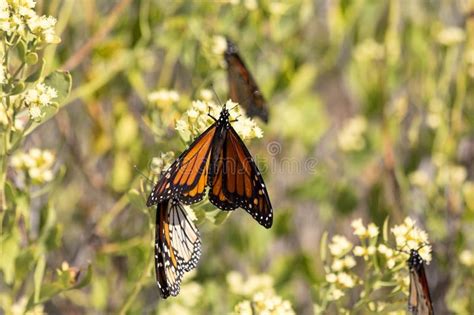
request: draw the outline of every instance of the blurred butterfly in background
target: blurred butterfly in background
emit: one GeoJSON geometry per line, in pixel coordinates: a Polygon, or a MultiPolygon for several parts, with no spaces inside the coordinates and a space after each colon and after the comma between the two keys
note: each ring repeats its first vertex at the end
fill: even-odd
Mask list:
{"type": "Polygon", "coordinates": [[[208,194],[210,202],[222,210],[233,210],[240,207],[246,210],[258,222],[266,228],[271,228],[273,220],[273,212],[269,197],[262,177],[253,159],[245,145],[231,124],[225,104],[218,119],[214,118],[215,122],[198,137],[194,141],[177,159],[167,170],[153,189],[147,201],[147,207],[175,197],[185,204],[191,204],[202,200],[206,192],[206,186],[210,187],[208,194]]]}
{"type": "Polygon", "coordinates": [[[434,314],[429,288],[424,267],[424,261],[417,250],[411,248],[407,262],[409,269],[409,275],[410,281],[408,303],[408,309],[412,314],[421,315],[430,315],[434,314]]]}
{"type": "Polygon", "coordinates": [[[230,99],[235,102],[241,104],[245,109],[247,115],[251,117],[260,117],[264,122],[268,122],[268,117],[269,115],[266,102],[253,77],[245,65],[238,52],[238,48],[231,40],[227,38],[227,48],[224,54],[224,58],[227,64],[227,71],[230,99]]]}
{"type": "Polygon", "coordinates": [[[160,290],[160,295],[165,299],[170,296],[177,296],[179,293],[181,280],[184,273],[190,271],[196,267],[201,254],[201,244],[199,232],[182,205],[175,199],[160,201],[157,206],[155,240],[155,268],[157,284],[160,290]]]}

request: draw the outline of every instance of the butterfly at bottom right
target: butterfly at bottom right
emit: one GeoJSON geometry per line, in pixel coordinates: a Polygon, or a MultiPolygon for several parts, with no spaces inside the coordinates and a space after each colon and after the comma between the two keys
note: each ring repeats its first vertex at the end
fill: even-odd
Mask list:
{"type": "Polygon", "coordinates": [[[424,261],[417,249],[411,249],[409,255],[407,262],[409,269],[409,273],[410,283],[409,288],[408,309],[412,314],[421,315],[433,315],[434,313],[428,284],[424,266],[424,261]]]}

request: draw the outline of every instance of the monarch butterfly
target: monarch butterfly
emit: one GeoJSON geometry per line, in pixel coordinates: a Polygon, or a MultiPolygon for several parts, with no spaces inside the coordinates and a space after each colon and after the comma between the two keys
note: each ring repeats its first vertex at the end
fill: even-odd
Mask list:
{"type": "Polygon", "coordinates": [[[409,273],[410,283],[409,288],[408,309],[412,314],[423,315],[430,315],[434,314],[429,288],[425,272],[424,265],[424,261],[420,255],[419,256],[418,250],[412,249],[410,251],[409,257],[407,261],[409,269],[409,273]]]}
{"type": "Polygon", "coordinates": [[[196,139],[177,159],[167,170],[155,186],[147,201],[147,206],[175,197],[185,204],[190,204],[202,200],[205,193],[206,185],[210,187],[208,194],[210,202],[222,210],[233,210],[240,206],[249,213],[262,225],[267,228],[272,227],[273,215],[271,203],[261,174],[248,150],[230,123],[228,111],[224,105],[218,119],[211,116],[215,122],[196,139]]]}
{"type": "Polygon", "coordinates": [[[227,48],[224,54],[224,58],[227,64],[227,71],[230,97],[233,101],[243,105],[248,115],[252,117],[257,116],[261,118],[264,122],[268,122],[268,116],[269,116],[266,102],[255,81],[243,61],[238,52],[238,48],[231,40],[227,38],[227,48]]]}
{"type": "Polygon", "coordinates": [[[171,295],[176,297],[179,293],[181,280],[184,273],[193,269],[196,267],[201,254],[201,243],[198,230],[187,214],[183,206],[175,199],[161,201],[157,206],[156,221],[155,244],[155,268],[157,284],[160,290],[160,295],[165,299],[171,295]]]}

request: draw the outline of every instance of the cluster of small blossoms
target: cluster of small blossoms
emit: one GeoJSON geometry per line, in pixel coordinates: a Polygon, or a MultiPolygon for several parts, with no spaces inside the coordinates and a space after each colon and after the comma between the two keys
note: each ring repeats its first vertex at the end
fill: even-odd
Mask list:
{"type": "Polygon", "coordinates": [[[394,226],[391,231],[395,238],[396,245],[398,252],[407,257],[407,253],[410,249],[414,249],[418,250],[420,255],[427,264],[429,264],[432,258],[431,255],[431,247],[429,244],[428,235],[426,232],[415,225],[416,223],[412,218],[407,217],[402,224],[394,226]]]}
{"type": "Polygon", "coordinates": [[[212,52],[217,55],[220,56],[222,56],[226,50],[227,48],[227,42],[225,37],[223,36],[217,35],[212,38],[213,45],[212,46],[212,52]]]}
{"type": "Polygon", "coordinates": [[[279,296],[268,293],[259,292],[254,295],[251,300],[245,300],[238,303],[234,308],[234,314],[243,315],[269,315],[273,314],[284,315],[292,315],[296,314],[292,308],[291,304],[288,300],[284,300],[279,296]]]}
{"type": "Polygon", "coordinates": [[[60,39],[56,34],[54,28],[57,22],[55,18],[50,16],[38,16],[34,10],[37,2],[33,0],[7,0],[0,2],[0,36],[3,33],[10,37],[15,35],[28,40],[34,39],[39,43],[59,43],[60,39]]]}
{"type": "MultiPolygon", "coordinates": [[[[408,217],[407,217],[402,224],[394,226],[391,231],[395,238],[396,249],[389,251],[379,251],[384,254],[387,259],[387,265],[391,265],[395,266],[402,265],[406,265],[406,262],[409,257],[409,251],[412,249],[418,250],[418,252],[426,264],[430,263],[432,258],[431,253],[431,247],[428,242],[428,234],[415,225],[415,221],[408,217]]],[[[407,293],[409,284],[409,278],[408,273],[394,273],[394,280],[402,290],[407,293]]]]}
{"type": "Polygon", "coordinates": [[[235,294],[244,296],[249,297],[258,292],[265,292],[273,290],[273,280],[270,276],[265,274],[257,275],[251,275],[245,280],[241,274],[235,271],[232,271],[228,273],[226,278],[230,291],[235,294]]]}
{"type": "Polygon", "coordinates": [[[37,148],[33,148],[27,152],[19,152],[14,155],[11,160],[11,164],[16,170],[25,172],[26,175],[30,178],[33,183],[38,184],[49,182],[53,179],[53,174],[52,167],[54,163],[55,159],[54,155],[51,151],[47,150],[41,150],[37,148]]]}
{"type": "Polygon", "coordinates": [[[351,119],[347,122],[338,135],[338,144],[342,151],[358,151],[362,150],[366,146],[366,142],[364,138],[364,134],[367,129],[367,122],[365,118],[361,116],[359,116],[351,119]]]}
{"type": "Polygon", "coordinates": [[[330,260],[325,267],[326,273],[326,281],[329,285],[328,298],[329,301],[337,301],[345,295],[345,290],[349,289],[354,287],[358,281],[358,277],[350,270],[357,264],[351,252],[353,245],[348,239],[340,235],[335,235],[328,246],[331,256],[330,260]]]}
{"type": "Polygon", "coordinates": [[[447,27],[443,29],[438,33],[437,39],[440,44],[447,46],[451,46],[455,45],[460,44],[465,41],[466,36],[465,32],[462,28],[456,27],[447,27]]]}
{"type": "Polygon", "coordinates": [[[474,267],[474,252],[469,250],[463,250],[460,254],[459,259],[461,263],[462,264],[467,267],[471,267],[470,268],[474,267]]]}
{"type": "Polygon", "coordinates": [[[249,276],[246,280],[239,272],[232,271],[227,276],[227,282],[230,290],[233,294],[247,298],[234,306],[234,314],[244,315],[247,314],[251,315],[258,314],[294,314],[294,312],[289,301],[283,300],[282,298],[275,294],[273,287],[273,280],[269,275],[263,274],[249,276]]]}
{"type": "Polygon", "coordinates": [[[16,300],[15,304],[12,305],[10,314],[15,315],[46,315],[48,314],[44,311],[44,307],[40,304],[28,309],[28,297],[24,296],[16,300]]]}
{"type": "MultiPolygon", "coordinates": [[[[204,131],[214,122],[213,117],[217,119],[222,109],[223,108],[210,101],[205,101],[197,100],[192,102],[192,106],[176,123],[176,129],[179,133],[182,139],[187,142],[201,134],[204,131]]],[[[233,127],[242,139],[262,138],[263,134],[262,130],[257,125],[253,119],[247,117],[238,104],[228,100],[225,105],[229,112],[233,127]]]]}
{"type": "Polygon", "coordinates": [[[368,62],[380,60],[385,57],[385,50],[384,45],[381,44],[372,39],[367,39],[355,47],[354,57],[357,61],[362,62],[368,62]]]}
{"type": "Polygon", "coordinates": [[[162,108],[167,107],[173,104],[178,102],[180,98],[179,94],[175,90],[171,90],[161,89],[153,92],[148,95],[148,101],[153,104],[155,104],[159,107],[162,108]]]}
{"type": "Polygon", "coordinates": [[[370,223],[366,228],[363,224],[362,219],[357,219],[352,222],[351,225],[354,230],[353,234],[357,236],[360,239],[361,245],[355,246],[353,252],[355,256],[362,257],[367,261],[376,251],[376,247],[375,247],[379,233],[379,229],[374,223],[370,223]]]}
{"type": "Polygon", "coordinates": [[[173,161],[175,156],[174,152],[170,151],[165,153],[161,153],[159,157],[156,157],[152,158],[151,165],[151,169],[153,173],[158,175],[159,176],[170,166],[173,161]]]}
{"type": "MultiPolygon", "coordinates": [[[[330,256],[325,262],[326,279],[325,277],[326,300],[333,302],[340,300],[351,289],[368,281],[374,281],[378,276],[380,281],[388,282],[392,281],[395,289],[407,292],[409,283],[408,272],[391,272],[391,270],[399,270],[407,267],[407,261],[410,249],[416,249],[427,264],[431,261],[431,248],[428,244],[428,234],[416,226],[415,221],[407,217],[402,224],[394,226],[391,230],[394,237],[394,246],[389,246],[389,240],[379,240],[380,229],[372,222],[365,226],[360,218],[352,222],[353,233],[358,239],[361,244],[355,245],[345,237],[336,234],[328,245],[330,256]],[[355,257],[361,257],[367,266],[365,274],[359,277],[353,270],[357,263],[355,257]],[[375,265],[374,260],[388,267],[382,274],[375,265]]],[[[374,301],[371,305],[367,305],[368,309],[381,311],[387,305],[374,301]]],[[[371,294],[366,288],[361,293],[361,298],[371,294]]],[[[323,304],[315,305],[316,309],[324,310],[323,304]]],[[[377,290],[377,286],[371,285],[369,290],[377,290]]]]}
{"type": "Polygon", "coordinates": [[[53,88],[48,86],[43,83],[38,83],[34,88],[27,90],[24,94],[24,100],[25,104],[28,108],[31,119],[36,121],[41,119],[44,116],[45,110],[47,107],[52,105],[55,98],[57,98],[57,91],[53,88]]]}

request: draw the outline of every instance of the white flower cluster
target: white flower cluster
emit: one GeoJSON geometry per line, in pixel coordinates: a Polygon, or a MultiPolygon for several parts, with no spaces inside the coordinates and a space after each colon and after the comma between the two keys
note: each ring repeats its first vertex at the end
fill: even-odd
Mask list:
{"type": "Polygon", "coordinates": [[[25,105],[29,108],[29,113],[32,120],[38,120],[42,118],[44,114],[44,110],[47,106],[51,105],[53,100],[57,97],[57,91],[53,88],[48,86],[43,83],[39,83],[32,89],[27,90],[24,94],[25,105]]]}
{"type": "MultiPolygon", "coordinates": [[[[337,301],[346,295],[346,291],[351,289],[364,283],[364,277],[360,278],[353,270],[357,263],[356,258],[361,257],[365,263],[369,265],[376,261],[382,261],[391,270],[397,270],[406,266],[409,252],[412,249],[419,250],[419,253],[427,264],[431,261],[431,247],[428,243],[428,237],[427,233],[416,226],[415,221],[408,217],[402,224],[394,226],[391,230],[395,240],[395,248],[379,240],[380,229],[374,223],[370,223],[366,226],[363,224],[362,219],[357,219],[352,222],[353,234],[357,236],[361,245],[356,245],[349,241],[346,237],[339,235],[333,236],[328,246],[329,251],[331,255],[325,263],[326,280],[328,292],[327,293],[327,299],[331,301],[337,301]]],[[[395,272],[392,276],[395,284],[400,288],[408,290],[408,278],[406,273],[395,272]]]]}
{"type": "Polygon", "coordinates": [[[258,292],[265,292],[273,290],[273,280],[270,276],[265,274],[259,275],[252,275],[247,278],[249,279],[244,279],[242,275],[235,271],[231,271],[226,278],[231,292],[236,294],[249,297],[258,292]]]}
{"type": "Polygon", "coordinates": [[[159,107],[166,107],[170,105],[179,101],[180,97],[178,93],[174,90],[171,90],[161,89],[153,92],[148,95],[148,101],[155,104],[159,107]]]}
{"type": "MultiPolygon", "coordinates": [[[[214,122],[210,115],[217,119],[222,109],[223,108],[210,101],[206,101],[196,100],[198,101],[193,101],[192,106],[176,123],[176,129],[179,133],[182,139],[187,142],[201,134],[204,131],[214,122]]],[[[261,138],[263,135],[263,131],[259,128],[254,120],[250,118],[248,118],[238,104],[228,100],[226,104],[226,107],[229,111],[233,127],[242,139],[247,140],[245,139],[261,138]]]]}
{"type": "Polygon", "coordinates": [[[339,235],[335,235],[331,240],[331,242],[328,246],[331,256],[331,263],[325,267],[326,271],[326,281],[329,285],[328,299],[331,301],[337,301],[345,295],[345,290],[352,288],[358,283],[358,278],[351,270],[356,264],[354,256],[350,255],[353,245],[346,237],[339,235]]]}
{"type": "Polygon", "coordinates": [[[2,0],[0,3],[0,34],[4,32],[9,36],[17,35],[24,39],[29,35],[33,35],[39,42],[50,43],[59,43],[60,39],[56,34],[54,28],[57,22],[55,18],[50,16],[38,16],[34,10],[36,3],[34,0],[2,0]]]}
{"type": "Polygon", "coordinates": [[[170,151],[165,153],[161,153],[159,157],[156,157],[152,158],[151,164],[151,168],[153,173],[161,177],[161,173],[167,169],[171,164],[173,161],[175,156],[174,152],[170,151]]]}
{"type": "Polygon", "coordinates": [[[349,120],[343,128],[338,135],[338,143],[340,148],[344,151],[359,151],[365,148],[366,142],[364,138],[364,134],[367,129],[367,122],[365,118],[361,116],[357,116],[349,120]]]}
{"type": "MultiPolygon", "coordinates": [[[[428,234],[415,225],[417,223],[409,217],[404,220],[403,224],[394,226],[391,230],[395,238],[397,249],[407,252],[411,249],[419,250],[420,255],[427,264],[432,260],[431,253],[431,247],[428,241],[428,234]]],[[[405,255],[405,253],[401,253],[405,255]]]]}
{"type": "Polygon", "coordinates": [[[52,167],[54,163],[55,159],[54,155],[51,151],[47,150],[41,150],[37,148],[33,148],[27,152],[19,152],[14,155],[11,160],[11,165],[19,171],[25,171],[28,176],[32,181],[33,183],[38,184],[49,182],[53,179],[53,174],[52,167]]]}
{"type": "Polygon", "coordinates": [[[249,300],[244,300],[235,305],[233,314],[245,315],[257,314],[261,315],[274,314],[290,315],[295,314],[289,301],[284,300],[279,296],[275,294],[273,287],[273,280],[271,276],[265,274],[259,275],[252,275],[245,279],[243,277],[240,273],[233,271],[227,275],[227,282],[232,293],[249,298],[249,300]]]}
{"type": "Polygon", "coordinates": [[[259,292],[253,296],[251,301],[245,300],[237,304],[234,308],[234,314],[243,315],[269,315],[273,314],[284,315],[294,315],[295,313],[289,301],[285,300],[278,296],[267,293],[263,293],[259,292]]]}
{"type": "Polygon", "coordinates": [[[441,30],[438,35],[437,38],[438,42],[443,45],[448,46],[456,45],[461,43],[465,40],[466,36],[465,32],[462,28],[451,26],[452,27],[447,27],[441,30]]]}

